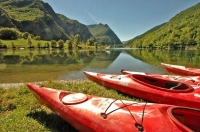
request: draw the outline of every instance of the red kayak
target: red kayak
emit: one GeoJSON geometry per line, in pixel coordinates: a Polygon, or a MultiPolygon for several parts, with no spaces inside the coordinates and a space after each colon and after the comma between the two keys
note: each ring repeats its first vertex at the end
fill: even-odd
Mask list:
{"type": "Polygon", "coordinates": [[[184,66],[179,65],[175,65],[163,63],[160,64],[169,72],[175,74],[183,75],[192,76],[200,76],[200,69],[196,68],[192,68],[184,66]]]}
{"type": "Polygon", "coordinates": [[[157,78],[161,78],[169,80],[181,82],[191,85],[196,86],[200,86],[200,76],[183,76],[171,75],[167,75],[155,74],[143,72],[139,72],[124,70],[120,70],[122,74],[140,74],[148,76],[157,77],[157,78]]]}
{"type": "Polygon", "coordinates": [[[190,107],[200,109],[200,87],[199,87],[195,89],[191,85],[187,85],[187,84],[175,81],[168,80],[160,78],[138,74],[117,75],[107,74],[102,74],[93,72],[89,72],[85,71],[84,72],[88,79],[89,79],[104,86],[117,90],[127,94],[147,100],[158,103],[162,103],[167,104],[182,106],[190,107]]]}
{"type": "Polygon", "coordinates": [[[200,110],[185,107],[169,105],[162,104],[144,103],[139,103],[131,101],[119,100],[108,98],[94,96],[81,93],[75,93],[67,91],[51,89],[52,88],[41,87],[37,85],[31,84],[26,84],[40,103],[46,106],[55,112],[75,128],[80,131],[85,132],[95,131],[98,132],[123,132],[121,131],[130,132],[128,131],[137,132],[185,132],[200,131],[200,124],[199,126],[200,118],[200,110]]]}

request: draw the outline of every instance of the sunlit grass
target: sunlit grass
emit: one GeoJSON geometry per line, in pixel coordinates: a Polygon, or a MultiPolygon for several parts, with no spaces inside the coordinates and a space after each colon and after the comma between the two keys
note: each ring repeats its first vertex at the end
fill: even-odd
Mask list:
{"type": "MultiPolygon", "coordinates": [[[[78,130],[76,130],[61,118],[49,109],[44,106],[40,105],[32,94],[28,89],[26,85],[25,83],[24,85],[16,88],[7,89],[3,88],[0,88],[0,130],[4,132],[5,131],[42,131],[69,132],[74,132],[78,130]]],[[[52,81],[44,82],[41,85],[52,88],[59,89],[76,92],[80,92],[82,93],[105,97],[118,99],[127,100],[144,101],[121,93],[114,90],[103,87],[97,84],[87,80],[73,80],[75,81],[61,82],[56,82],[52,81]]]]}
{"type": "MultiPolygon", "coordinates": [[[[8,48],[12,48],[12,44],[13,44],[17,47],[26,47],[26,48],[30,46],[28,43],[28,40],[26,39],[19,39],[15,40],[1,40],[2,43],[6,45],[7,45],[8,48]]],[[[36,40],[32,39],[31,42],[32,40],[32,46],[33,46],[37,47],[38,43],[41,43],[41,47],[42,46],[46,45],[44,44],[48,42],[49,43],[51,43],[51,41],[43,40],[36,40]]]]}
{"type": "MultiPolygon", "coordinates": [[[[8,48],[12,48],[12,44],[13,44],[17,47],[20,48],[18,47],[23,47],[27,48],[31,45],[28,44],[28,40],[26,39],[18,39],[16,40],[0,40],[3,44],[7,45],[8,48]]],[[[39,40],[31,39],[32,45],[33,46],[36,48],[37,48],[39,42],[41,45],[42,46],[46,46],[44,45],[48,42],[50,45],[51,43],[51,41],[45,40],[39,40]]],[[[78,45],[79,48],[84,49],[95,49],[95,46],[89,46],[83,43],[82,43],[78,45]]],[[[106,49],[104,48],[108,46],[100,45],[97,47],[100,49],[106,49]]]]}

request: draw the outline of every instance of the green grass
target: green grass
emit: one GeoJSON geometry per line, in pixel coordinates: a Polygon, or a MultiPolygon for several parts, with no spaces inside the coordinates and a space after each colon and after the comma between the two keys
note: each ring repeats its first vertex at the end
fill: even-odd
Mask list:
{"type": "MultiPolygon", "coordinates": [[[[26,39],[18,39],[16,40],[0,40],[3,44],[7,45],[8,48],[12,48],[12,42],[17,48],[20,47],[25,47],[26,48],[30,46],[28,43],[28,40],[26,39]]],[[[32,46],[38,47],[37,46],[39,41],[41,44],[41,46],[44,46],[46,42],[47,44],[47,41],[50,45],[51,41],[43,40],[36,40],[32,39],[31,42],[32,40],[32,46]]]]}
{"type": "MultiPolygon", "coordinates": [[[[12,42],[16,47],[17,48],[23,47],[27,48],[31,45],[28,44],[28,40],[26,39],[9,40],[2,40],[0,39],[1,42],[6,45],[9,49],[12,48],[12,42]]],[[[32,45],[33,46],[36,48],[38,47],[38,43],[42,44],[41,45],[41,47],[46,46],[44,45],[48,42],[51,46],[51,41],[45,40],[37,40],[31,39],[32,45]]],[[[84,44],[79,44],[81,45],[77,45],[82,49],[95,49],[95,46],[88,46],[84,44]]],[[[99,44],[98,49],[104,49],[108,46],[104,45],[106,46],[102,45],[100,45],[99,44]]],[[[66,43],[63,45],[66,46],[66,43]]]]}
{"type": "MultiPolygon", "coordinates": [[[[67,132],[76,132],[76,130],[61,118],[52,111],[44,106],[40,105],[32,94],[28,89],[26,85],[15,88],[6,89],[4,88],[0,88],[0,128],[1,132],[14,131],[40,131],[67,132]]],[[[139,102],[143,102],[143,100],[132,97],[118,92],[114,90],[103,87],[97,84],[87,80],[78,80],[74,81],[62,82],[57,82],[51,81],[40,84],[48,87],[70,91],[79,92],[93,95],[119,99],[126,100],[134,100],[139,102]]]]}

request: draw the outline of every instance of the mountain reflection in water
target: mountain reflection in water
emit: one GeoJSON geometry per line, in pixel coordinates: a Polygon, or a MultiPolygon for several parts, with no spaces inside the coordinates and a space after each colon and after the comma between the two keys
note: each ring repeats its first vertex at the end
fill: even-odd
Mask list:
{"type": "MultiPolygon", "coordinates": [[[[167,73],[161,67],[155,66],[149,64],[134,58],[128,54],[124,51],[122,51],[116,59],[111,61],[110,62],[108,66],[103,68],[92,67],[92,63],[88,65],[88,66],[80,70],[76,71],[72,71],[71,73],[67,75],[59,76],[59,80],[74,79],[78,79],[82,78],[84,79],[86,78],[83,73],[84,70],[95,72],[103,73],[116,74],[121,74],[120,70],[122,69],[138,71],[139,72],[150,72],[162,74],[167,73]]],[[[99,65],[101,65],[101,62],[98,62],[99,65]]]]}
{"type": "Polygon", "coordinates": [[[162,62],[174,64],[184,65],[192,67],[200,67],[199,63],[200,59],[200,50],[188,51],[178,51],[156,50],[127,49],[100,50],[99,51],[93,50],[74,50],[70,51],[65,49],[63,50],[55,49],[51,50],[1,50],[0,51],[0,77],[1,75],[0,83],[9,83],[34,82],[41,81],[58,80],[81,79],[87,79],[83,73],[84,70],[95,72],[103,73],[116,74],[121,74],[120,71],[122,69],[135,71],[142,72],[146,72],[164,74],[168,74],[160,64],[162,62]]]}

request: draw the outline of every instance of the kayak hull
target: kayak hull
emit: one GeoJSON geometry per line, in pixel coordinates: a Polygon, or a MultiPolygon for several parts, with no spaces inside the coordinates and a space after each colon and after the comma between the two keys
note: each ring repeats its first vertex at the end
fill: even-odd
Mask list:
{"type": "Polygon", "coordinates": [[[153,77],[165,79],[169,80],[176,81],[184,83],[191,85],[195,87],[196,86],[200,86],[200,76],[185,76],[171,75],[167,75],[155,74],[142,72],[138,72],[125,70],[120,70],[122,74],[140,74],[148,76],[152,76],[153,77]]]}
{"type": "Polygon", "coordinates": [[[168,83],[166,82],[173,83],[179,83],[176,81],[171,81],[163,79],[159,79],[155,77],[148,77],[150,76],[132,74],[122,75],[101,74],[100,73],[90,72],[84,71],[85,74],[87,78],[99,84],[119,91],[130,95],[150,101],[158,103],[161,103],[175,105],[190,107],[200,109],[200,89],[199,87],[195,89],[190,85],[189,85],[182,83],[183,87],[186,87],[186,89],[180,90],[164,88],[164,85],[168,83]],[[144,79],[142,78],[147,79],[148,83],[143,82],[140,80],[144,79]],[[154,86],[158,84],[163,85],[162,87],[154,86]],[[140,79],[135,78],[138,76],[142,76],[141,77],[140,79]]]}
{"type": "Polygon", "coordinates": [[[175,74],[187,76],[200,76],[200,69],[196,68],[192,68],[179,65],[175,65],[163,63],[160,64],[169,72],[175,74]]]}
{"type": "Polygon", "coordinates": [[[200,128],[197,122],[200,122],[200,111],[196,109],[182,107],[162,104],[144,103],[139,103],[131,101],[121,100],[117,100],[109,98],[98,97],[79,93],[68,92],[70,91],[56,90],[51,88],[41,87],[37,85],[31,84],[27,84],[28,87],[40,103],[46,106],[55,112],[61,117],[75,128],[80,131],[88,132],[92,131],[103,132],[101,131],[112,132],[131,131],[136,132],[140,131],[149,132],[149,131],[166,132],[176,131],[177,132],[182,131],[189,132],[195,130],[200,130],[200,128]],[[181,115],[185,115],[181,119],[177,116],[181,115]],[[188,120],[183,120],[186,116],[188,120]]]}

